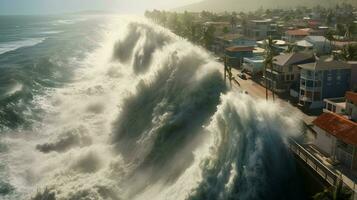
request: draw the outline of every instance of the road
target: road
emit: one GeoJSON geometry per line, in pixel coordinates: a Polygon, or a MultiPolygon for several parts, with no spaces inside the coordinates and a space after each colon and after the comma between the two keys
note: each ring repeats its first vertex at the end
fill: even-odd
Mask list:
{"type": "MultiPolygon", "coordinates": [[[[238,89],[244,90],[248,92],[248,94],[257,99],[266,99],[266,90],[263,86],[252,80],[250,76],[246,74],[247,79],[242,79],[238,77],[238,74],[242,72],[241,71],[237,69],[233,68],[232,72],[237,81],[239,82],[240,86],[236,84],[234,84],[233,88],[238,89]]],[[[312,116],[307,114],[303,112],[298,108],[287,101],[278,97],[276,94],[274,102],[282,105],[280,106],[282,107],[286,107],[298,114],[305,123],[306,124],[310,125],[315,118],[316,120],[316,116],[312,116]]],[[[271,91],[268,91],[268,96],[269,100],[273,100],[271,91]]]]}

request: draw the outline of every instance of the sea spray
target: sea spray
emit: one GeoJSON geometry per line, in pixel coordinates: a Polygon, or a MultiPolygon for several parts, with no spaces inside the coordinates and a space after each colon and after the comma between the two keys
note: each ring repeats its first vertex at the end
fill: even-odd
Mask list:
{"type": "Polygon", "coordinates": [[[301,197],[293,161],[286,146],[286,137],[299,133],[299,120],[286,110],[271,102],[258,101],[237,91],[229,91],[220,72],[223,67],[220,63],[215,62],[209,53],[170,32],[143,19],[128,17],[114,17],[108,29],[103,30],[102,41],[97,50],[88,54],[86,59],[78,61],[72,80],[63,86],[55,89],[38,99],[39,105],[47,111],[41,124],[36,129],[36,134],[31,132],[25,137],[10,137],[5,139],[9,147],[6,158],[10,171],[10,184],[17,190],[23,190],[22,198],[35,199],[49,196],[61,199],[222,199],[289,199],[294,196],[301,197]]]}

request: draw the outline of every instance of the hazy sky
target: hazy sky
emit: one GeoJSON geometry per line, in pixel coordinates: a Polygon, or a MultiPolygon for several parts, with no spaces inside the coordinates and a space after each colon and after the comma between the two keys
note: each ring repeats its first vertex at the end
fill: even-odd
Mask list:
{"type": "Polygon", "coordinates": [[[147,9],[151,9],[155,8],[160,9],[168,9],[173,8],[200,1],[201,0],[0,0],[0,14],[42,14],[55,13],[72,12],[84,10],[109,10],[118,11],[124,13],[140,13],[147,9]]]}

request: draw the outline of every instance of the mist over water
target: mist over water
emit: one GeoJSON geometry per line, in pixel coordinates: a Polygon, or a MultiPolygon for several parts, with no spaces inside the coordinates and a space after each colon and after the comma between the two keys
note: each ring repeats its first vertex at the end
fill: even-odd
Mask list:
{"type": "MultiPolygon", "coordinates": [[[[42,92],[37,92],[31,87],[15,80],[4,95],[11,96],[27,88],[32,97],[23,106],[30,112],[40,115],[25,127],[21,122],[11,125],[11,118],[6,117],[9,111],[0,112],[1,125],[0,158],[2,162],[0,169],[0,199],[37,199],[53,197],[57,199],[292,199],[302,199],[300,187],[293,159],[286,149],[287,136],[299,134],[299,119],[272,103],[253,99],[249,96],[227,88],[220,71],[222,67],[204,50],[141,18],[112,16],[94,26],[98,33],[92,38],[76,45],[85,53],[63,55],[49,74],[68,74],[70,78],[61,80],[56,76],[40,76],[38,81],[56,82],[61,84],[44,85],[40,87],[42,92]],[[90,48],[86,48],[87,43],[92,43],[90,48]]],[[[97,19],[82,19],[62,25],[69,31],[97,19]]],[[[23,116],[25,112],[8,99],[13,104],[9,109],[17,109],[16,114],[25,122],[28,118],[23,116]]],[[[58,38],[70,37],[69,41],[80,39],[60,30],[58,38]]],[[[49,40],[50,47],[59,43],[49,40]]]]}

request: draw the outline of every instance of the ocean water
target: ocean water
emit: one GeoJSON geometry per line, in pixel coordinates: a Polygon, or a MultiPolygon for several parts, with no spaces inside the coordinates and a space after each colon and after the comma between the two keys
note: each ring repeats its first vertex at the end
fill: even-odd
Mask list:
{"type": "Polygon", "coordinates": [[[291,114],[289,109],[283,109],[273,103],[254,99],[237,91],[230,91],[224,82],[221,72],[222,66],[205,50],[142,18],[131,16],[103,16],[68,15],[64,16],[0,16],[0,199],[111,199],[115,200],[124,199],[190,199],[194,200],[221,199],[304,199],[304,195],[292,155],[287,150],[286,143],[287,137],[299,134],[301,128],[298,117],[291,114]]]}

